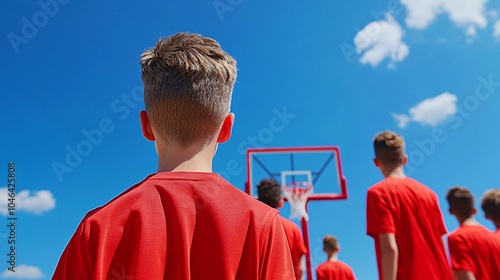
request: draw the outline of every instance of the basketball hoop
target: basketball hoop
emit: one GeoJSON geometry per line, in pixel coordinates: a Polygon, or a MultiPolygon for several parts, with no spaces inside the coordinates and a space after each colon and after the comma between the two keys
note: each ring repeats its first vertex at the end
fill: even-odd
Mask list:
{"type": "Polygon", "coordinates": [[[309,218],[306,208],[306,205],[309,195],[313,190],[313,185],[307,182],[293,182],[283,186],[282,189],[285,196],[290,204],[291,208],[291,213],[289,219],[299,219],[304,218],[307,222],[309,218]]]}
{"type": "Polygon", "coordinates": [[[307,207],[309,202],[348,199],[346,180],[342,171],[340,151],[339,146],[308,146],[306,147],[260,147],[247,149],[246,154],[247,179],[245,189],[248,194],[256,198],[258,193],[257,183],[264,178],[275,178],[280,184],[284,197],[290,204],[291,218],[302,219],[299,223],[301,226],[304,243],[307,250],[306,257],[307,279],[313,279],[313,271],[311,256],[313,251],[310,244],[307,207]]]}

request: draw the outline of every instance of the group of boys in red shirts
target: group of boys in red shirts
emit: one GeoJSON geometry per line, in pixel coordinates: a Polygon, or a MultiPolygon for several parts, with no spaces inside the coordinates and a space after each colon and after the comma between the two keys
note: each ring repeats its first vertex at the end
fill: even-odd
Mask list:
{"type": "MultiPolygon", "coordinates": [[[[279,185],[272,187],[264,180],[259,187],[259,201],[237,189],[212,170],[212,160],[219,144],[227,141],[231,135],[234,117],[230,110],[231,97],[237,74],[236,61],[222,49],[217,41],[197,34],[180,33],[158,40],[154,48],[144,51],[140,60],[144,90],[145,109],[139,114],[144,138],[154,142],[158,155],[158,172],[147,177],[103,206],[89,212],[81,222],[62,254],[52,279],[131,279],[228,280],[235,279],[256,280],[260,279],[281,280],[301,279],[303,272],[299,259],[307,252],[297,225],[279,216],[280,198],[273,205],[265,205],[271,196],[280,194],[279,185]]],[[[380,279],[451,280],[452,275],[442,238],[446,233],[435,193],[426,186],[404,175],[403,166],[406,162],[403,137],[392,132],[383,132],[375,137],[375,163],[386,178],[369,189],[367,196],[367,233],[374,238],[380,279]]],[[[479,224],[471,217],[475,213],[472,196],[466,189],[458,188],[449,191],[447,198],[450,204],[450,212],[460,221],[461,227],[449,236],[449,241],[453,272],[456,279],[500,280],[500,233],[493,234],[479,224]]],[[[326,236],[323,240],[323,247],[328,259],[316,269],[318,280],[354,280],[354,274],[349,266],[338,260],[339,244],[334,236],[326,236]]],[[[485,196],[482,207],[488,217],[500,228],[500,194],[495,190],[485,196]]]]}
{"type": "MultiPolygon", "coordinates": [[[[407,161],[403,136],[390,131],[383,131],[374,138],[375,164],[386,178],[370,188],[367,194],[367,234],[374,238],[378,265],[379,279],[384,280],[402,279],[407,280],[435,279],[452,280],[493,280],[500,279],[500,230],[494,233],[478,223],[473,216],[476,212],[472,195],[466,188],[458,187],[451,188],[446,195],[450,207],[448,211],[458,219],[461,226],[447,237],[451,262],[450,267],[445,248],[444,240],[447,233],[439,206],[437,196],[431,189],[417,181],[405,176],[403,168],[407,161]]],[[[486,217],[494,222],[498,230],[500,223],[500,190],[492,190],[487,192],[483,198],[482,205],[486,217]]]]}

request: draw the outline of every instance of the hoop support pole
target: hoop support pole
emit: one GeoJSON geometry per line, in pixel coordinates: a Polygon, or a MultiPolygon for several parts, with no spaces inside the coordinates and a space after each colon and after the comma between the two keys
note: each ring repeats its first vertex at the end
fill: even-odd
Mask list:
{"type": "MultiPolygon", "coordinates": [[[[308,247],[308,251],[306,254],[307,279],[309,280],[313,280],[312,275],[311,251],[309,241],[308,222],[304,219],[306,218],[302,218],[302,231],[304,242],[307,249],[308,247]]],[[[307,200],[305,207],[307,212],[307,200]]]]}

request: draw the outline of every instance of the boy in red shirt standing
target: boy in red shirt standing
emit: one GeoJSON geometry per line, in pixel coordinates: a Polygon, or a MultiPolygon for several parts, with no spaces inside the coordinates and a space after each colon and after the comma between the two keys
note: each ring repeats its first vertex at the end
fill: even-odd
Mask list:
{"type": "Polygon", "coordinates": [[[350,266],[338,260],[338,253],[340,249],[337,238],[330,235],[326,235],[323,239],[323,249],[326,254],[328,258],[327,261],[319,265],[316,270],[317,276],[317,280],[356,280],[355,276],[350,266]]]}
{"type": "Polygon", "coordinates": [[[237,279],[293,279],[293,267],[285,234],[278,211],[263,205],[236,188],[212,171],[212,160],[218,145],[230,139],[234,116],[230,111],[231,96],[236,76],[236,62],[230,55],[223,51],[215,40],[195,34],[179,33],[169,37],[159,39],[154,48],[144,52],[140,61],[144,86],[145,110],[140,113],[142,132],[146,139],[155,141],[158,158],[158,171],[127,190],[105,205],[88,213],[80,224],[63,253],[52,278],[56,280],[133,278],[150,280],[165,279],[199,280],[212,279],[230,280],[237,279]]]}
{"type": "MultiPolygon", "coordinates": [[[[302,279],[304,262],[303,264],[303,257],[307,252],[299,227],[291,221],[281,216],[280,215],[288,241],[295,273],[295,279],[299,280],[302,279]]],[[[273,208],[280,208],[283,206],[284,200],[281,195],[281,188],[278,182],[272,179],[264,179],[257,185],[258,193],[258,200],[273,208]]]]}
{"type": "Polygon", "coordinates": [[[374,238],[378,265],[379,276],[380,280],[417,280],[428,279],[451,280],[452,276],[442,239],[446,232],[436,194],[430,189],[416,180],[406,177],[403,168],[407,161],[407,157],[405,153],[405,145],[403,137],[391,131],[385,131],[377,135],[374,140],[375,160],[375,165],[379,168],[385,179],[371,187],[367,194],[367,234],[374,238]]]}
{"type": "Polygon", "coordinates": [[[471,193],[466,188],[458,187],[453,187],[447,193],[446,198],[450,206],[449,210],[450,214],[454,215],[460,223],[460,227],[450,234],[448,238],[448,243],[455,280],[468,280],[472,279],[489,280],[496,280],[500,279],[500,239],[495,236],[494,233],[482,226],[475,220],[473,216],[476,212],[474,205],[474,199],[471,193]]]}
{"type": "Polygon", "coordinates": [[[497,229],[496,233],[500,237],[500,189],[494,189],[486,192],[482,199],[482,208],[485,214],[485,218],[491,220],[494,224],[497,229]]]}

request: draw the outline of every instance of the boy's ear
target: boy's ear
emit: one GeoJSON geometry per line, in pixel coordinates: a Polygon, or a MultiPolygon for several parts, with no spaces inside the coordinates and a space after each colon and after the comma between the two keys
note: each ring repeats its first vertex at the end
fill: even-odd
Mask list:
{"type": "Polygon", "coordinates": [[[224,120],[217,139],[217,143],[223,143],[227,141],[228,141],[231,136],[234,119],[235,115],[232,113],[231,113],[227,115],[224,120]]]}
{"type": "Polygon", "coordinates": [[[448,210],[451,215],[454,215],[452,209],[450,207],[448,210]]]}
{"type": "Polygon", "coordinates": [[[477,212],[476,208],[473,208],[472,213],[474,216],[477,212]]]}
{"type": "Polygon", "coordinates": [[[374,158],[373,160],[376,167],[380,167],[380,164],[377,158],[374,158]]]}
{"type": "Polygon", "coordinates": [[[284,203],[284,198],[281,198],[278,204],[277,208],[282,208],[284,203]]]}
{"type": "Polygon", "coordinates": [[[408,160],[408,157],[405,153],[403,160],[402,159],[402,164],[403,166],[407,164],[408,160]]]}
{"type": "Polygon", "coordinates": [[[143,136],[148,140],[153,141],[155,140],[155,136],[154,136],[150,121],[146,111],[144,110],[143,109],[140,113],[140,119],[143,136]]]}

